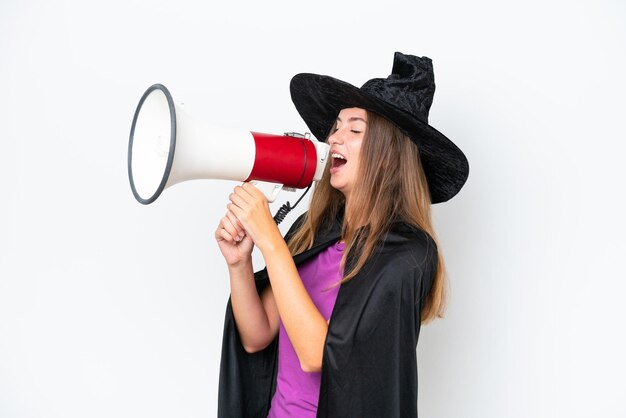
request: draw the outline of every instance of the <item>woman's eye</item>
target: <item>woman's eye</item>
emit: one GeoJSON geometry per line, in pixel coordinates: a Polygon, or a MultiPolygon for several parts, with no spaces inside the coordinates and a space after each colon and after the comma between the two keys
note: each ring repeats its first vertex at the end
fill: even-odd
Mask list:
{"type": "Polygon", "coordinates": [[[359,134],[363,132],[361,131],[355,130],[351,130],[352,133],[359,134]]]}

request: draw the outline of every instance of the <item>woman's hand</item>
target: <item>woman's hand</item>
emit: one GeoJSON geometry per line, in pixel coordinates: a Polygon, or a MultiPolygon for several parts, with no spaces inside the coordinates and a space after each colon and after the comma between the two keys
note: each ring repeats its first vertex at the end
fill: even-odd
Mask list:
{"type": "Polygon", "coordinates": [[[241,186],[235,187],[234,191],[228,198],[232,201],[228,206],[229,211],[233,213],[237,220],[254,243],[261,251],[270,250],[275,244],[280,242],[285,243],[270,211],[268,201],[263,193],[250,183],[245,183],[241,186]]]}
{"type": "MultiPolygon", "coordinates": [[[[232,310],[241,341],[245,350],[252,353],[264,348],[277,336],[280,321],[278,311],[274,300],[271,286],[267,286],[260,296],[257,290],[253,270],[251,253],[254,245],[251,235],[247,233],[243,224],[239,221],[234,213],[229,209],[216,230],[215,237],[219,247],[228,265],[230,280],[232,310]]],[[[229,203],[229,207],[234,204],[229,203]]]]}
{"type": "Polygon", "coordinates": [[[237,219],[235,215],[229,210],[224,218],[222,218],[218,227],[215,233],[215,237],[221,252],[230,267],[234,267],[248,261],[251,262],[251,253],[254,246],[252,239],[246,234],[241,223],[237,219]]]}
{"type": "MultiPolygon", "coordinates": [[[[231,201],[228,208],[241,224],[246,233],[260,250],[264,258],[271,286],[271,295],[303,370],[308,372],[321,370],[324,344],[328,328],[328,324],[311,299],[301,279],[291,254],[270,212],[267,200],[263,193],[249,183],[245,183],[241,186],[237,186],[229,197],[231,201]]],[[[273,321],[274,317],[266,307],[269,326],[264,324],[265,334],[274,337],[278,329],[278,321],[273,321]]],[[[268,340],[258,339],[266,345],[268,340]]]]}

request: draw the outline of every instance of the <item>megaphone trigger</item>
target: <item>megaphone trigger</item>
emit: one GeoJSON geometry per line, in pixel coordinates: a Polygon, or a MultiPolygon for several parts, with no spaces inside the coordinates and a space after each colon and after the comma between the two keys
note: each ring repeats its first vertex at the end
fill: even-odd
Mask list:
{"type": "Polygon", "coordinates": [[[259,181],[254,180],[249,182],[262,192],[270,203],[274,202],[280,192],[283,188],[283,185],[269,182],[259,181]]]}

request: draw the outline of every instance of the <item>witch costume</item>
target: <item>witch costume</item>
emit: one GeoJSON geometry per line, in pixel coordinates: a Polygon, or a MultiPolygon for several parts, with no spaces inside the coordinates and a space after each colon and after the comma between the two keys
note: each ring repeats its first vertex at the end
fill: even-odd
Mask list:
{"type": "MultiPolygon", "coordinates": [[[[423,303],[430,291],[437,269],[438,258],[436,244],[425,231],[401,221],[396,221],[382,238],[366,263],[353,278],[340,286],[329,323],[323,353],[317,417],[417,417],[417,361],[416,348],[419,336],[423,303]]],[[[430,126],[427,119],[435,87],[431,60],[403,54],[396,52],[392,73],[388,78],[369,80],[361,89],[331,77],[312,74],[298,74],[291,81],[291,93],[294,104],[314,135],[321,140],[326,138],[340,110],[344,108],[359,107],[383,116],[393,123],[417,144],[430,190],[432,203],[444,202],[456,195],[466,181],[469,171],[467,160],[461,150],[442,134],[430,126]]],[[[229,300],[226,313],[219,381],[218,418],[266,417],[276,388],[278,352],[278,337],[260,352],[248,353],[243,349],[229,300]]],[[[322,226],[316,235],[311,248],[293,257],[296,267],[310,260],[341,239],[343,216],[342,210],[336,219],[322,226]]],[[[270,282],[265,268],[253,275],[259,295],[270,282]]],[[[295,221],[285,238],[287,242],[304,221],[304,214],[295,221]]],[[[359,254],[347,255],[346,270],[352,266],[359,254]]]]}

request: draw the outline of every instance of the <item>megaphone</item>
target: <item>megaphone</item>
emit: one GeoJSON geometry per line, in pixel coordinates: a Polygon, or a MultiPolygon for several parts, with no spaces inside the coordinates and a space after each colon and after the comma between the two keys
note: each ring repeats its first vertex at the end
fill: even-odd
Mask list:
{"type": "Polygon", "coordinates": [[[313,182],[321,179],[328,158],[329,144],[311,140],[308,134],[302,135],[294,134],[276,135],[245,131],[229,130],[202,123],[186,112],[184,105],[175,104],[168,89],[159,83],[148,88],[140,99],[133,118],[128,148],[128,175],[133,194],[137,201],[143,204],[149,204],[155,201],[166,188],[184,181],[196,179],[216,179],[240,181],[254,181],[271,202],[282,189],[291,190],[309,187],[313,182]]]}

